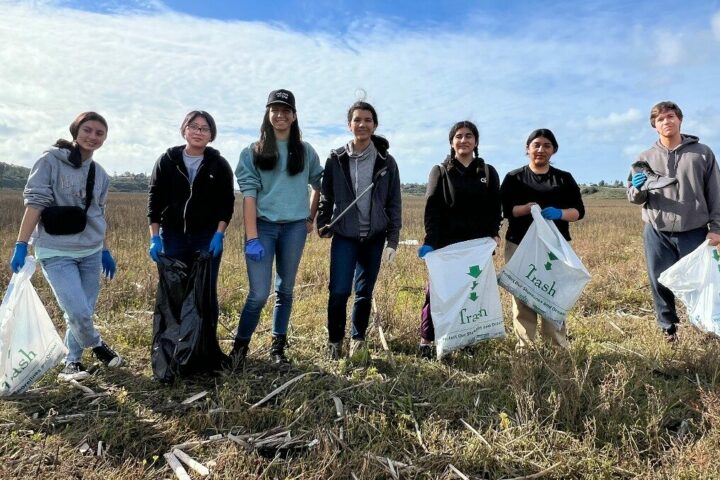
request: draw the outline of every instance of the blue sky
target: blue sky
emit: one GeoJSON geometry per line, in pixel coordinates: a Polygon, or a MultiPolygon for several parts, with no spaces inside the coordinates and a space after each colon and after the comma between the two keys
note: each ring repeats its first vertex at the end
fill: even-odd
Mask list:
{"type": "Polygon", "coordinates": [[[315,146],[321,158],[349,139],[344,119],[347,108],[362,90],[379,111],[381,133],[388,137],[404,182],[424,182],[432,165],[442,160],[448,150],[447,133],[453,122],[469,118],[480,127],[480,154],[502,174],[525,163],[524,140],[533,128],[552,128],[561,146],[553,161],[582,182],[622,179],[634,157],[657,138],[646,117],[653,103],[669,98],[678,102],[685,112],[684,132],[697,135],[717,152],[720,147],[720,0],[675,2],[553,1],[309,1],[137,1],[0,0],[0,62],[0,155],[4,161],[29,166],[47,146],[64,133],[77,112],[92,109],[104,113],[110,124],[110,136],[96,158],[111,172],[149,172],[155,159],[165,148],[182,142],[176,129],[187,111],[198,107],[213,113],[221,130],[215,145],[234,165],[241,149],[256,138],[268,92],[279,87],[295,91],[303,137],[315,146]]]}

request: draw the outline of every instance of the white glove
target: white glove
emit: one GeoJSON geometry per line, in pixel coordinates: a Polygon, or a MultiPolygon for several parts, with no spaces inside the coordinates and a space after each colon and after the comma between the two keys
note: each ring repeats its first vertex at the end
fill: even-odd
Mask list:
{"type": "Polygon", "coordinates": [[[383,253],[383,262],[387,264],[391,264],[395,261],[396,253],[396,249],[390,247],[386,247],[383,253]]]}

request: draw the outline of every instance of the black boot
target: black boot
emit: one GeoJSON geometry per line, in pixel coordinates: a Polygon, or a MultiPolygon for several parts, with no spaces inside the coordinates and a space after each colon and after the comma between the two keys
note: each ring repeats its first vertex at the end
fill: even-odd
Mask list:
{"type": "Polygon", "coordinates": [[[274,335],[272,340],[272,344],[270,350],[270,355],[273,361],[277,365],[284,364],[288,364],[290,363],[288,359],[285,355],[285,348],[287,345],[287,335],[274,335]]]}
{"type": "Polygon", "coordinates": [[[238,338],[235,342],[230,354],[231,369],[236,370],[241,370],[244,366],[249,349],[249,340],[239,340],[238,338]]]}

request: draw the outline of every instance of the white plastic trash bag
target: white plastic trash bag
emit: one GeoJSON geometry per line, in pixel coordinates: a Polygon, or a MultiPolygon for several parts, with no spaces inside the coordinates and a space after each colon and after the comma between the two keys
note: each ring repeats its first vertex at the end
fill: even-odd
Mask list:
{"type": "Polygon", "coordinates": [[[491,338],[505,336],[500,298],[492,256],[493,252],[497,245],[493,239],[483,238],[453,244],[428,253],[424,258],[428,268],[431,312],[435,333],[438,359],[452,351],[491,338]]]}
{"type": "Polygon", "coordinates": [[[720,335],[720,254],[716,248],[709,245],[709,241],[707,240],[696,249],[681,259],[661,274],[658,279],[660,283],[672,291],[674,295],[680,299],[687,309],[690,322],[704,331],[720,335]]]}
{"type": "Polygon", "coordinates": [[[40,299],[30,281],[37,266],[34,257],[28,256],[23,267],[17,274],[13,274],[0,308],[0,396],[7,396],[23,392],[48,370],[52,368],[66,355],[67,351],[40,299]]]}
{"type": "Polygon", "coordinates": [[[531,214],[534,220],[509,262],[502,268],[497,282],[519,300],[550,321],[559,331],[562,327],[569,311],[573,307],[590,278],[590,274],[553,222],[542,218],[540,207],[534,204],[531,208],[531,214]]]}

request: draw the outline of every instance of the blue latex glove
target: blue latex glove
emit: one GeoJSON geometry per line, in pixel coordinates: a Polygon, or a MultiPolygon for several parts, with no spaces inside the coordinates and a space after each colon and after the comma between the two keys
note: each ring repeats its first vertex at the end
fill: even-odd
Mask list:
{"type": "Polygon", "coordinates": [[[542,208],[541,213],[542,217],[548,220],[560,220],[562,217],[562,210],[554,207],[547,207],[543,209],[542,208]]]}
{"type": "Polygon", "coordinates": [[[25,242],[16,242],[15,248],[13,254],[10,265],[13,272],[18,273],[20,269],[24,266],[25,262],[25,257],[27,256],[27,252],[28,244],[25,242]]]}
{"type": "Polygon", "coordinates": [[[161,237],[158,235],[153,235],[151,238],[151,245],[149,249],[149,254],[154,262],[159,262],[159,255],[163,250],[163,245],[161,237]]]}
{"type": "Polygon", "coordinates": [[[254,238],[246,241],[245,246],[245,255],[249,260],[257,262],[261,260],[264,257],[265,253],[263,246],[258,238],[254,238]]]}
{"type": "Polygon", "coordinates": [[[637,172],[632,176],[631,183],[634,188],[639,189],[645,183],[647,179],[647,175],[645,173],[641,172],[637,172]]]}
{"type": "Polygon", "coordinates": [[[223,247],[224,233],[217,231],[213,236],[208,249],[209,253],[211,253],[213,257],[218,257],[223,251],[223,247]]]}
{"type": "Polygon", "coordinates": [[[426,254],[431,252],[435,249],[431,246],[425,244],[420,247],[419,248],[417,254],[419,258],[423,258],[426,254]]]}
{"type": "Polygon", "coordinates": [[[112,279],[116,272],[116,263],[109,250],[105,249],[102,252],[102,257],[101,261],[102,265],[102,272],[107,278],[112,279]]]}

